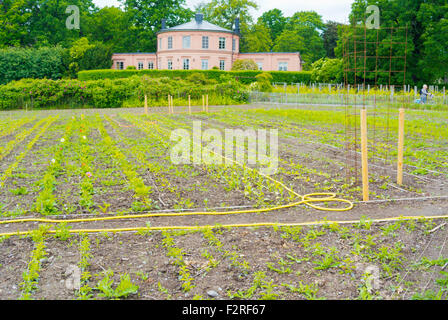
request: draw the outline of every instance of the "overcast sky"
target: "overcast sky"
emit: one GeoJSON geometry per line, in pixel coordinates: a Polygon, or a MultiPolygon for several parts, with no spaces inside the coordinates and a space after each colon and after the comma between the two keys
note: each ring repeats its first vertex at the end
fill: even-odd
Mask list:
{"type": "MultiPolygon", "coordinates": [[[[276,8],[282,10],[285,16],[290,16],[298,11],[305,11],[314,10],[323,16],[324,21],[332,20],[343,23],[347,22],[353,0],[274,0],[253,0],[259,5],[259,9],[251,12],[253,17],[257,18],[264,12],[276,8]]],[[[92,0],[98,7],[110,6],[118,6],[119,2],[116,0],[92,0]]],[[[200,2],[204,2],[204,0],[186,0],[187,6],[192,9],[200,2]]]]}

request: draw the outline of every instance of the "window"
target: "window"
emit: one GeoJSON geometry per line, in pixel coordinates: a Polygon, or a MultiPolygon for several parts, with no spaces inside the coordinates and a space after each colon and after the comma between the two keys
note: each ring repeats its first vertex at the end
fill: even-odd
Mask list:
{"type": "Polygon", "coordinates": [[[225,70],[225,60],[220,60],[219,64],[220,68],[220,70],[225,70]]]}
{"type": "Polygon", "coordinates": [[[154,70],[154,63],[155,62],[152,61],[148,62],[148,69],[152,70],[153,68],[154,70]]]}
{"type": "Polygon", "coordinates": [[[183,39],[183,48],[188,48],[186,49],[190,48],[190,36],[184,36],[183,39]]]}
{"type": "Polygon", "coordinates": [[[288,63],[286,62],[279,62],[278,65],[278,70],[281,71],[287,71],[288,63]]]}
{"type": "Polygon", "coordinates": [[[160,38],[159,41],[159,50],[163,49],[162,48],[162,38],[160,38]]]}
{"type": "Polygon", "coordinates": [[[142,70],[143,68],[143,62],[138,62],[138,70],[142,70]]]}
{"type": "Polygon", "coordinates": [[[209,40],[208,36],[202,36],[202,49],[208,49],[209,47],[209,40]]]}
{"type": "Polygon", "coordinates": [[[263,67],[263,63],[261,62],[257,62],[258,68],[258,70],[263,70],[262,67],[263,67]]]}
{"type": "Polygon", "coordinates": [[[225,49],[226,43],[226,38],[222,37],[219,37],[219,49],[225,49]]]}
{"type": "Polygon", "coordinates": [[[173,69],[172,60],[170,59],[168,59],[168,69],[171,70],[173,69]]]}
{"type": "Polygon", "coordinates": [[[235,51],[236,49],[236,39],[232,39],[232,51],[235,51]]]}
{"type": "Polygon", "coordinates": [[[203,70],[208,70],[208,60],[206,59],[205,59],[201,60],[202,71],[203,70]]]}
{"type": "Polygon", "coordinates": [[[168,36],[168,49],[172,49],[173,45],[173,40],[171,35],[169,38],[168,36]]]}
{"type": "Polygon", "coordinates": [[[122,61],[118,61],[116,65],[118,70],[123,70],[124,68],[124,63],[122,61]]]}
{"type": "Polygon", "coordinates": [[[189,59],[183,59],[183,69],[185,70],[189,70],[190,68],[189,59]]]}

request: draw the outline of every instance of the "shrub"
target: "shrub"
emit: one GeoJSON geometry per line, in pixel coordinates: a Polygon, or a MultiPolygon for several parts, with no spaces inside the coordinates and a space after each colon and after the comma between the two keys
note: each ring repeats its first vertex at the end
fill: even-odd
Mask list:
{"type": "Polygon", "coordinates": [[[232,70],[257,70],[259,69],[257,64],[251,59],[238,59],[233,63],[232,70]]]}

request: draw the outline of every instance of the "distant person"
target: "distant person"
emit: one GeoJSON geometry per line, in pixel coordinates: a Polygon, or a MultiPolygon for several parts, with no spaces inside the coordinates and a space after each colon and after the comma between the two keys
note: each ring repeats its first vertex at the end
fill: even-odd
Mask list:
{"type": "Polygon", "coordinates": [[[425,104],[427,101],[428,97],[428,95],[431,99],[432,95],[428,90],[428,86],[425,84],[422,89],[420,93],[421,97],[420,102],[421,104],[425,104]]]}

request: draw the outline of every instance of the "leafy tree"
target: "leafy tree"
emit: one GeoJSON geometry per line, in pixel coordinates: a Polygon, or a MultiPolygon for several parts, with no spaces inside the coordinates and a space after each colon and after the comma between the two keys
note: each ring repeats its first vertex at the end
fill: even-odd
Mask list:
{"type": "Polygon", "coordinates": [[[258,65],[251,59],[238,59],[233,63],[232,70],[258,70],[258,65]]]}
{"type": "Polygon", "coordinates": [[[336,58],[334,50],[335,49],[337,45],[338,35],[338,26],[342,24],[332,21],[328,21],[326,24],[325,29],[322,35],[324,48],[326,53],[327,58],[336,58]]]}
{"type": "Polygon", "coordinates": [[[250,8],[257,9],[258,5],[254,1],[248,0],[211,0],[211,2],[205,4],[203,3],[197,6],[196,9],[204,14],[204,18],[208,21],[215,24],[228,29],[233,29],[235,19],[240,18],[240,51],[245,52],[249,51],[246,39],[250,32],[250,25],[252,24],[253,20],[249,12],[250,8]]]}
{"type": "Polygon", "coordinates": [[[258,23],[254,25],[250,28],[250,32],[247,34],[245,38],[247,49],[250,52],[269,52],[272,46],[272,42],[269,30],[263,23],[258,22],[258,23]]]}
{"type": "Polygon", "coordinates": [[[273,41],[275,41],[278,36],[282,33],[286,26],[288,20],[287,18],[283,16],[283,12],[281,10],[277,9],[273,9],[263,13],[258,19],[258,23],[263,23],[269,30],[270,35],[273,41]]]}
{"type": "MultiPolygon", "coordinates": [[[[446,21],[447,17],[447,4],[445,0],[354,0],[350,17],[351,25],[364,25],[366,17],[366,9],[368,5],[377,5],[381,11],[381,31],[369,30],[367,34],[367,42],[375,42],[379,40],[378,48],[369,48],[369,53],[380,56],[403,56],[406,52],[406,67],[403,59],[379,59],[378,64],[372,59],[367,60],[366,70],[383,70],[387,72],[370,72],[366,77],[368,82],[401,85],[406,77],[406,83],[418,85],[437,81],[446,77],[447,70],[446,66],[448,53],[446,21]],[[402,73],[396,72],[389,72],[391,63],[393,71],[398,71],[406,69],[406,76],[402,73]],[[390,41],[395,42],[391,51],[390,41]],[[386,29],[391,27],[400,29],[386,29]],[[407,25],[407,33],[405,28],[407,25]],[[407,45],[403,44],[407,41],[407,45]]],[[[340,39],[335,50],[337,56],[342,57],[344,40],[353,34],[353,28],[344,28],[340,33],[340,39]]],[[[358,73],[357,77],[362,78],[364,74],[358,73]]]]}
{"type": "Polygon", "coordinates": [[[194,15],[190,9],[184,7],[186,0],[120,0],[124,7],[125,11],[128,16],[128,28],[126,34],[127,39],[126,46],[126,51],[136,51],[140,50],[150,52],[156,51],[156,33],[161,29],[161,20],[166,19],[168,27],[184,23],[192,19],[194,15]]]}

